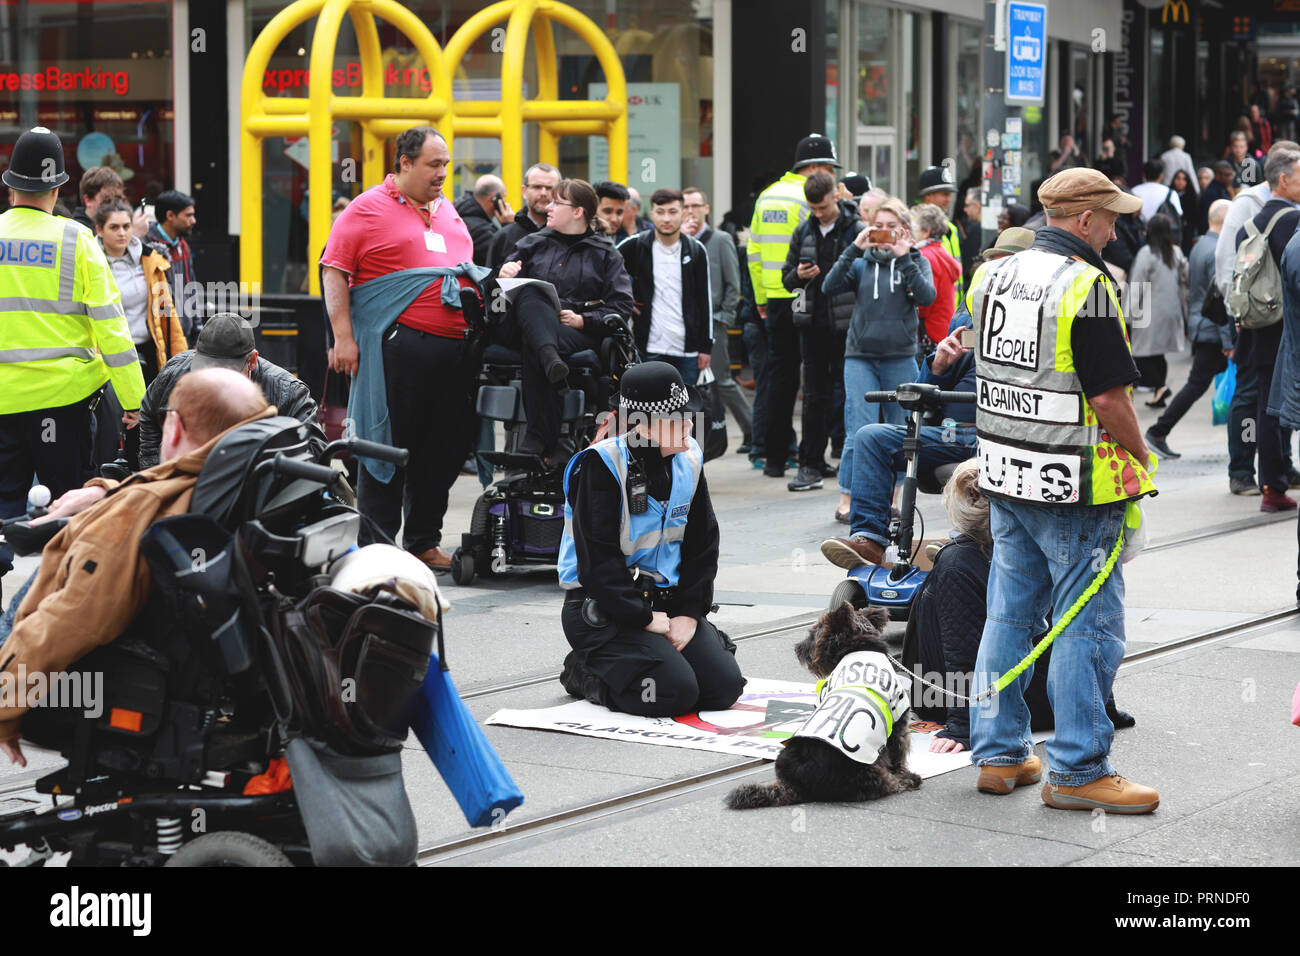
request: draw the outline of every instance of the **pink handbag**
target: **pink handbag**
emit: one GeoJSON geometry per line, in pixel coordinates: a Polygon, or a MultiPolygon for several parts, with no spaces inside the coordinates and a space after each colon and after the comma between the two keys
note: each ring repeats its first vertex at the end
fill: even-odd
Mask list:
{"type": "Polygon", "coordinates": [[[1293,725],[1300,726],[1300,684],[1298,684],[1292,702],[1292,714],[1291,721],[1293,725]]]}

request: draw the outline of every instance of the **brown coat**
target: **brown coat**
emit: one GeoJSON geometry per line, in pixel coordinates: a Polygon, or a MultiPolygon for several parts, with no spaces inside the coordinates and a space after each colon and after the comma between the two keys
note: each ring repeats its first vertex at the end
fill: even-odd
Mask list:
{"type": "Polygon", "coordinates": [[[140,258],[148,293],[147,326],[156,351],[157,365],[159,369],[172,357],[187,349],[188,345],[174,305],[167,270],[171,267],[168,259],[159,253],[147,247],[140,258]]]}
{"type": "MultiPolygon", "coordinates": [[[[0,674],[17,686],[19,665],[25,665],[25,674],[62,672],[90,651],[108,643],[121,634],[144,607],[151,590],[150,570],[138,547],[142,535],[155,520],[188,512],[197,477],[221,434],[204,445],[176,459],[139,472],[120,483],[98,478],[88,483],[108,488],[109,496],[74,517],[44,548],[38,574],[20,607],[12,631],[0,649],[0,674]]],[[[0,707],[0,742],[20,736],[20,717],[27,708],[20,705],[0,707]]],[[[276,414],[273,407],[245,421],[251,421],[276,414]]]]}

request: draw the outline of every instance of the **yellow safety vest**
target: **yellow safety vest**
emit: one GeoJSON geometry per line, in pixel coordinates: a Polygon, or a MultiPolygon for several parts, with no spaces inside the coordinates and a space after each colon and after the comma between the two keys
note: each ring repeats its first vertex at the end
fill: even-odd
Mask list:
{"type": "Polygon", "coordinates": [[[941,239],[941,245],[956,261],[959,267],[958,275],[955,284],[956,300],[959,301],[963,297],[964,281],[964,274],[962,268],[962,257],[959,230],[955,223],[949,221],[946,235],[941,239]]]}
{"type": "Polygon", "coordinates": [[[1146,463],[1137,461],[1104,431],[1084,393],[1073,363],[1071,336],[1074,321],[1117,321],[1123,330],[1123,317],[1112,283],[1097,268],[1077,259],[1032,248],[1012,256],[986,264],[977,272],[969,300],[976,331],[977,425],[980,442],[980,487],[988,494],[1027,503],[1054,505],[1101,505],[1157,493],[1146,463]],[[1110,316],[1088,316],[1093,285],[1100,280],[1114,311],[1110,316]]]}
{"type": "Polygon", "coordinates": [[[15,207],[0,215],[0,415],[65,406],[85,399],[111,379],[118,399],[125,411],[138,409],[144,394],[144,382],[132,336],[121,305],[119,291],[105,256],[91,232],[76,222],[29,207],[15,207]]]}
{"type": "Polygon", "coordinates": [[[794,231],[809,217],[810,208],[803,191],[806,177],[788,170],[783,176],[760,194],[755,205],[747,248],[747,259],[757,304],[762,305],[769,299],[790,299],[796,296],[784,287],[781,274],[794,231]]]}

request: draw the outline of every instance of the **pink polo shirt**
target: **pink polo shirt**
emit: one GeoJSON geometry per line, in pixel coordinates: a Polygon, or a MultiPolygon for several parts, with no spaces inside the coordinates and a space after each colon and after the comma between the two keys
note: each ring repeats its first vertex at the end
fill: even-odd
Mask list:
{"type": "MultiPolygon", "coordinates": [[[[422,267],[449,267],[473,261],[473,245],[468,230],[450,200],[441,197],[428,206],[413,206],[397,187],[391,172],[382,184],[365,191],[344,209],[333,225],[321,263],[348,273],[350,287],[399,270],[422,267]]],[[[443,337],[460,338],[466,327],[461,312],[441,303],[441,283],[433,283],[398,317],[401,324],[443,337]]],[[[466,277],[458,277],[462,288],[474,285],[466,277]]]]}

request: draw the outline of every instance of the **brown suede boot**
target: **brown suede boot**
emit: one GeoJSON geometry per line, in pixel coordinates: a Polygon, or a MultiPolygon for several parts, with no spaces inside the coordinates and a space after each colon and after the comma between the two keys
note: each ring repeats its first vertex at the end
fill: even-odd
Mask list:
{"type": "Polygon", "coordinates": [[[981,767],[977,785],[978,791],[999,795],[1011,794],[1016,787],[1036,783],[1041,779],[1042,769],[1041,760],[1035,755],[1031,754],[1023,763],[1010,765],[985,765],[981,767]]]}
{"type": "Polygon", "coordinates": [[[1041,793],[1043,802],[1052,807],[1060,809],[1083,810],[1101,809],[1109,813],[1126,814],[1144,814],[1155,810],[1159,804],[1159,796],[1156,790],[1127,780],[1118,774],[1112,774],[1079,786],[1072,787],[1045,783],[1041,793]]]}

